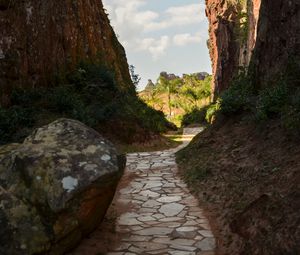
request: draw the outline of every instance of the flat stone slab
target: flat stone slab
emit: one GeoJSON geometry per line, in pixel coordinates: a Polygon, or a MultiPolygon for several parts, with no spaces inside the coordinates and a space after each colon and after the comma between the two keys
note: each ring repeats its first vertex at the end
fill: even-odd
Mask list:
{"type": "Polygon", "coordinates": [[[203,239],[204,240],[198,242],[197,244],[196,242],[196,246],[202,250],[203,251],[210,251],[215,249],[215,239],[213,238],[207,238],[203,239]]]}
{"type": "Polygon", "coordinates": [[[181,204],[177,203],[171,203],[169,204],[165,204],[160,207],[159,212],[165,215],[170,217],[178,215],[184,208],[185,206],[181,204]]]}
{"type": "Polygon", "coordinates": [[[164,197],[159,197],[161,198],[157,199],[158,202],[165,203],[169,203],[181,201],[182,197],[178,196],[162,196],[164,197]]]}
{"type": "Polygon", "coordinates": [[[160,236],[168,234],[170,234],[173,230],[172,228],[160,227],[153,227],[149,228],[146,228],[142,230],[138,231],[137,230],[134,234],[136,235],[151,236],[160,236]]]}
{"type": "Polygon", "coordinates": [[[144,190],[139,193],[139,194],[145,197],[149,197],[153,198],[161,196],[160,195],[159,193],[148,190],[144,190]]]}
{"type": "Polygon", "coordinates": [[[150,200],[146,201],[146,202],[142,204],[142,207],[146,207],[151,208],[161,205],[161,203],[160,203],[155,200],[150,200]]]}

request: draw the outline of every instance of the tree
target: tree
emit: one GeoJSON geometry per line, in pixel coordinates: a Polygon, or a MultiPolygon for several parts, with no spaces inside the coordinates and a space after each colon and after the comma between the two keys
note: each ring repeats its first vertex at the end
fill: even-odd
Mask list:
{"type": "Polygon", "coordinates": [[[169,80],[165,78],[165,77],[161,75],[158,80],[158,84],[157,84],[156,88],[159,92],[163,92],[167,93],[168,97],[169,116],[173,115],[172,114],[172,109],[171,98],[172,94],[176,93],[177,91],[177,89],[182,83],[181,79],[175,79],[169,80]]]}
{"type": "Polygon", "coordinates": [[[137,75],[135,72],[135,67],[134,65],[130,65],[129,67],[129,71],[130,73],[131,79],[135,87],[137,88],[138,85],[141,79],[141,78],[138,73],[137,75]]]}

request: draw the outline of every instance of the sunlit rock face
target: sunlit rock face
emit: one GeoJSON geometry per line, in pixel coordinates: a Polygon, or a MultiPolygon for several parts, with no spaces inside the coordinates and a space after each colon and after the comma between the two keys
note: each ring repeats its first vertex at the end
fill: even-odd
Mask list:
{"type": "Polygon", "coordinates": [[[257,30],[259,17],[261,2],[261,0],[249,0],[247,5],[247,9],[244,11],[247,11],[247,36],[245,39],[244,43],[240,46],[239,61],[239,66],[244,67],[248,67],[250,63],[250,62],[256,42],[257,36],[257,30]]]}
{"type": "Polygon", "coordinates": [[[259,15],[261,0],[246,1],[226,0],[206,0],[206,12],[209,22],[209,35],[210,37],[208,45],[210,50],[210,54],[212,62],[213,78],[213,89],[215,97],[219,95],[222,91],[228,87],[233,76],[237,73],[240,68],[248,67],[250,62],[254,47],[256,42],[257,32],[257,26],[259,15]]]}
{"type": "Polygon", "coordinates": [[[62,254],[77,245],[79,240],[96,228],[103,218],[112,199],[117,185],[125,166],[125,158],[118,155],[112,144],[96,132],[77,121],[65,119],[60,119],[50,124],[38,129],[21,144],[14,144],[0,147],[0,231],[1,235],[0,242],[0,254],[6,255],[17,254],[23,255],[32,254],[62,254]]]}
{"type": "Polygon", "coordinates": [[[42,1],[36,0],[12,1],[0,0],[0,86],[2,97],[2,103],[5,104],[5,94],[9,93],[14,86],[32,87],[41,86],[49,86],[50,82],[55,82],[55,78],[76,67],[79,62],[84,61],[99,62],[109,67],[115,72],[121,87],[126,89],[131,85],[127,62],[124,49],[119,43],[113,30],[100,0],[92,0],[88,1],[82,0],[42,1]]]}
{"type": "Polygon", "coordinates": [[[238,65],[239,57],[239,43],[235,39],[235,24],[238,18],[237,15],[237,11],[234,5],[228,3],[228,1],[220,0],[206,0],[206,14],[208,18],[209,22],[209,40],[208,44],[210,52],[210,56],[212,61],[213,81],[213,90],[215,95],[219,94],[223,90],[227,88],[234,72],[234,71],[238,65]]]}

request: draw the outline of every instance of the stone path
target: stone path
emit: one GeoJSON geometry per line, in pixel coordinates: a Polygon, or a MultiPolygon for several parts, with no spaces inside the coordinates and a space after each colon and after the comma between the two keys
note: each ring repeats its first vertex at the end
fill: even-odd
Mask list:
{"type": "Polygon", "coordinates": [[[208,222],[203,213],[202,209],[198,205],[198,201],[188,190],[185,183],[177,176],[177,166],[175,162],[175,152],[187,145],[189,139],[201,130],[198,128],[191,128],[184,131],[184,144],[177,148],[165,151],[144,153],[138,153],[128,154],[127,159],[127,167],[125,175],[135,174],[128,186],[118,191],[116,202],[115,200],[116,207],[128,208],[117,220],[116,231],[121,240],[119,245],[111,250],[107,255],[138,255],[143,254],[156,255],[214,255],[215,241],[208,222]]]}

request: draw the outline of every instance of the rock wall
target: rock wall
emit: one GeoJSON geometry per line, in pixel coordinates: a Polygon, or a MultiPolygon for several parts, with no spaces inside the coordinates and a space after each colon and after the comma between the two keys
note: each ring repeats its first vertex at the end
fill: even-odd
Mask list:
{"type": "MultiPolygon", "coordinates": [[[[257,39],[252,60],[253,67],[254,67],[256,82],[259,86],[264,86],[269,85],[269,82],[277,78],[280,73],[284,72],[289,63],[295,60],[297,61],[299,66],[300,52],[300,0],[278,0],[276,1],[266,0],[261,1],[260,15],[258,25],[257,39]]],[[[294,72],[299,72],[299,67],[294,67],[294,72]]],[[[299,82],[294,84],[299,86],[299,82]]]]}
{"type": "Polygon", "coordinates": [[[246,11],[246,33],[247,37],[246,37],[244,42],[241,46],[240,48],[239,59],[239,66],[244,67],[245,67],[249,66],[250,62],[256,42],[257,36],[257,30],[259,17],[261,2],[261,0],[251,0],[253,1],[248,1],[245,11],[246,11]]]}
{"type": "Polygon", "coordinates": [[[41,86],[48,86],[54,75],[58,75],[75,67],[81,61],[99,62],[111,68],[115,73],[121,87],[126,89],[131,86],[126,57],[124,49],[119,43],[113,30],[100,0],[73,0],[51,1],[27,0],[23,1],[7,0],[0,0],[0,91],[2,95],[2,103],[5,103],[5,97],[13,87],[18,86],[30,87],[41,86]]]}
{"type": "Polygon", "coordinates": [[[229,2],[224,0],[206,0],[206,14],[208,18],[209,22],[209,41],[208,43],[210,52],[210,56],[212,61],[213,79],[213,91],[215,95],[219,94],[220,92],[228,87],[232,74],[236,68],[238,61],[239,49],[239,45],[234,39],[234,26],[237,20],[237,11],[234,5],[229,4],[229,2]]]}
{"type": "Polygon", "coordinates": [[[299,0],[291,0],[287,1],[283,0],[276,1],[264,0],[206,0],[206,12],[210,25],[209,32],[210,36],[209,43],[214,80],[213,85],[214,96],[217,96],[230,85],[230,81],[235,74],[242,68],[251,68],[253,72],[256,86],[260,87],[267,86],[272,80],[277,78],[286,68],[291,59],[299,59],[300,53],[300,4],[299,0]]]}

